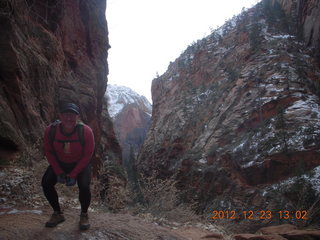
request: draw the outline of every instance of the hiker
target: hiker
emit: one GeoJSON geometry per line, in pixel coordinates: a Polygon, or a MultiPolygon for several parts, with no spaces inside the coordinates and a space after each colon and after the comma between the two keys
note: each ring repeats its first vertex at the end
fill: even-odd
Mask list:
{"type": "Polygon", "coordinates": [[[77,183],[79,190],[79,199],[81,207],[79,226],[81,230],[89,229],[90,226],[87,212],[91,201],[90,183],[91,179],[91,166],[90,161],[94,151],[94,138],[92,130],[89,126],[80,122],[80,109],[75,103],[66,103],[61,105],[59,112],[59,119],[46,128],[44,136],[44,147],[45,155],[50,165],[44,174],[42,180],[42,186],[44,194],[54,211],[50,219],[45,226],[48,227],[54,227],[65,220],[64,216],[59,204],[58,194],[55,188],[56,183],[64,184],[67,186],[73,186],[77,183]]]}

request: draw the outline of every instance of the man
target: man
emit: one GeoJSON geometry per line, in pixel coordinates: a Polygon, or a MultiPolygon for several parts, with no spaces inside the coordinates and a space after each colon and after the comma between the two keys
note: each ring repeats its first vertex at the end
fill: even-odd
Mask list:
{"type": "Polygon", "coordinates": [[[87,212],[91,201],[90,183],[91,177],[91,168],[90,161],[94,151],[94,138],[93,133],[90,127],[84,124],[79,122],[80,109],[75,103],[65,103],[60,108],[59,119],[61,120],[51,124],[46,128],[44,138],[44,147],[45,155],[50,165],[47,169],[42,179],[42,186],[44,194],[54,211],[50,219],[46,224],[46,227],[54,227],[65,220],[64,216],[59,204],[58,195],[55,189],[56,182],[72,186],[77,183],[79,190],[79,198],[81,209],[79,228],[83,230],[89,229],[90,226],[87,212]]]}

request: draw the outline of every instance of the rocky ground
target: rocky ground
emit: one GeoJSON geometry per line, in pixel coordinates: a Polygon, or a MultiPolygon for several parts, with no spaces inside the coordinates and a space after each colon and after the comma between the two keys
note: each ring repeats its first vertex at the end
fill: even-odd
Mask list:
{"type": "Polygon", "coordinates": [[[90,215],[91,228],[85,232],[78,229],[78,210],[74,209],[69,209],[65,211],[66,221],[62,223],[55,228],[46,228],[44,225],[51,213],[50,209],[22,209],[2,208],[0,214],[0,240],[27,239],[40,240],[44,239],[53,240],[64,240],[81,239],[85,240],[103,239],[126,240],[142,240],[146,239],[169,240],[178,240],[223,239],[229,240],[233,239],[238,240],[316,240],[320,239],[320,230],[313,229],[299,230],[293,225],[284,225],[262,228],[254,234],[245,234],[227,235],[211,224],[211,229],[207,226],[207,230],[203,224],[171,226],[161,226],[157,223],[149,221],[143,218],[124,213],[119,214],[103,212],[91,212],[90,215]]]}
{"type": "Polygon", "coordinates": [[[93,198],[90,210],[90,218],[91,228],[87,231],[80,231],[78,228],[79,214],[79,203],[77,199],[77,188],[68,188],[62,185],[57,185],[57,189],[66,220],[55,228],[46,228],[45,223],[49,218],[52,212],[42,194],[40,184],[43,171],[47,165],[44,161],[31,168],[11,167],[0,168],[0,240],[27,239],[69,239],[128,239],[132,240],[139,239],[164,239],[168,240],[191,239],[202,239],[200,238],[215,239],[213,236],[218,236],[218,239],[223,239],[223,235],[228,236],[223,231],[209,222],[205,223],[197,223],[193,222],[186,223],[170,222],[163,218],[157,218],[147,213],[140,213],[136,211],[133,215],[129,209],[122,209],[120,213],[111,213],[107,206],[102,206],[97,199],[96,195],[96,184],[93,180],[92,188],[93,198]]]}
{"type": "MultiPolygon", "coordinates": [[[[85,232],[78,229],[79,213],[79,206],[76,188],[73,189],[62,186],[57,186],[61,203],[63,207],[66,220],[55,228],[46,228],[45,223],[49,218],[52,212],[43,196],[39,184],[42,173],[40,170],[46,166],[40,164],[35,168],[30,169],[13,167],[0,169],[0,240],[31,239],[35,240],[50,239],[58,240],[87,239],[138,240],[150,239],[165,240],[178,240],[182,239],[195,240],[201,239],[250,240],[269,240],[273,239],[312,240],[320,239],[320,229],[299,229],[295,226],[286,224],[277,226],[261,228],[257,231],[250,231],[250,233],[245,229],[238,229],[238,235],[231,231],[231,223],[218,225],[209,219],[200,219],[195,218],[189,221],[178,221],[180,217],[176,216],[176,221],[158,217],[146,212],[143,213],[136,210],[124,209],[117,213],[113,213],[104,206],[101,206],[98,201],[94,198],[90,209],[90,218],[91,228],[85,232]],[[239,234],[242,231],[247,233],[239,234]]],[[[93,195],[95,195],[95,185],[93,184],[93,195]]]]}
{"type": "MultiPolygon", "coordinates": [[[[202,239],[200,238],[215,239],[209,236],[213,232],[195,227],[181,227],[176,229],[160,226],[154,223],[151,223],[141,218],[126,214],[117,214],[98,212],[94,212],[90,214],[91,229],[84,231],[78,230],[79,210],[71,209],[65,211],[66,221],[62,223],[55,228],[46,228],[44,225],[51,213],[50,210],[7,209],[6,211],[2,211],[0,217],[0,239],[32,239],[36,240],[49,239],[64,239],[68,240],[75,239],[124,239],[128,240],[143,239],[164,239],[168,240],[191,239],[202,239]]],[[[221,238],[222,234],[215,234],[221,238]]]]}

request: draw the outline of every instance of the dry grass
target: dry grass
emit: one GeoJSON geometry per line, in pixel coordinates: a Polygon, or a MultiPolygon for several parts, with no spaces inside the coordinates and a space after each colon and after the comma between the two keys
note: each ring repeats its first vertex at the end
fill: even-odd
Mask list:
{"type": "Polygon", "coordinates": [[[154,174],[150,176],[140,176],[140,187],[141,195],[143,199],[140,204],[136,204],[134,208],[135,211],[141,213],[148,213],[157,218],[164,218],[168,220],[168,221],[184,223],[199,220],[199,217],[195,213],[192,205],[188,205],[180,202],[179,198],[180,192],[177,187],[177,181],[172,177],[168,179],[159,179],[154,174]]]}
{"type": "Polygon", "coordinates": [[[125,208],[127,204],[128,195],[128,191],[126,187],[126,176],[122,166],[112,164],[104,162],[101,167],[98,174],[98,179],[94,179],[93,184],[93,194],[94,198],[100,203],[98,204],[105,206],[109,210],[113,211],[117,211],[121,210],[125,208]]]}

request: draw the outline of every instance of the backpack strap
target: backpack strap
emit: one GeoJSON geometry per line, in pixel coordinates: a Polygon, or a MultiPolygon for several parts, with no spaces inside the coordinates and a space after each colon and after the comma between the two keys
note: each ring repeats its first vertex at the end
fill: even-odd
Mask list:
{"type": "Polygon", "coordinates": [[[55,120],[57,121],[54,121],[51,125],[49,132],[49,139],[50,143],[52,146],[53,148],[53,143],[55,139],[56,131],[57,126],[62,122],[59,120],[55,120]]]}
{"type": "Polygon", "coordinates": [[[77,129],[77,131],[80,143],[83,148],[85,145],[84,129],[84,125],[83,122],[78,122],[76,127],[77,129]]]}

